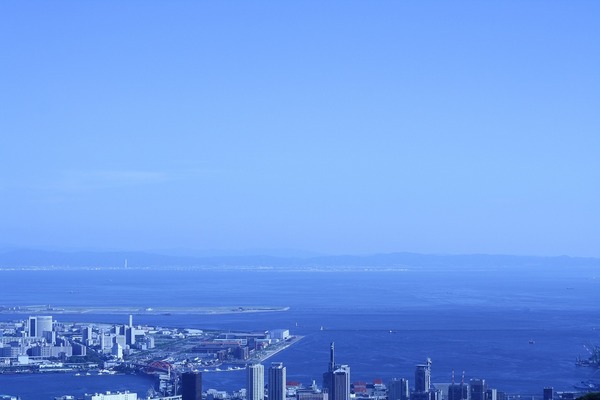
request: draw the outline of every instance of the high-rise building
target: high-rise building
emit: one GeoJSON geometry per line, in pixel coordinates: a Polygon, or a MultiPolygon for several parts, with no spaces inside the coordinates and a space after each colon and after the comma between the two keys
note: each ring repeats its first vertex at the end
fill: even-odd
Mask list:
{"type": "Polygon", "coordinates": [[[264,366],[261,364],[252,364],[247,367],[247,385],[246,400],[264,400],[264,366]]]}
{"type": "Polygon", "coordinates": [[[403,379],[394,379],[388,383],[388,400],[408,400],[410,395],[409,388],[409,384],[407,379],[401,378],[403,379]]]}
{"type": "Polygon", "coordinates": [[[350,397],[350,367],[347,365],[339,365],[335,364],[335,347],[333,341],[330,346],[330,358],[329,360],[328,371],[323,374],[323,390],[328,393],[328,400],[348,400],[350,397]]]}
{"type": "Polygon", "coordinates": [[[269,369],[268,391],[269,395],[269,400],[286,400],[286,369],[281,362],[273,362],[269,369]]]}
{"type": "Polygon", "coordinates": [[[350,397],[350,367],[347,365],[339,365],[333,373],[333,381],[331,387],[331,391],[329,394],[329,400],[348,400],[350,397]]]}
{"type": "Polygon", "coordinates": [[[27,328],[29,337],[44,337],[44,332],[53,332],[53,320],[52,316],[30,316],[28,319],[27,328]]]}
{"type": "Polygon", "coordinates": [[[415,391],[421,393],[429,392],[431,385],[431,358],[427,358],[426,364],[417,365],[415,373],[415,391]]]}
{"type": "Polygon", "coordinates": [[[486,394],[488,389],[487,384],[484,379],[471,379],[469,385],[470,400],[486,400],[486,394]]]}
{"type": "Polygon", "coordinates": [[[202,400],[202,377],[200,372],[184,372],[181,377],[181,388],[182,400],[202,400]]]}

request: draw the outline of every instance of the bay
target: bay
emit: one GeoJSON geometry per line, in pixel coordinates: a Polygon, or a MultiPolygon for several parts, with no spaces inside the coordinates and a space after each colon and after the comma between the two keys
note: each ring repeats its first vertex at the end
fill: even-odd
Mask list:
{"type": "MultiPolygon", "coordinates": [[[[122,269],[118,270],[0,270],[1,287],[0,306],[47,304],[52,306],[165,307],[216,307],[259,306],[290,307],[289,311],[205,315],[183,314],[160,315],[134,314],[134,323],[189,328],[235,330],[261,330],[285,328],[306,338],[267,361],[283,361],[288,369],[288,379],[309,384],[314,378],[318,384],[327,364],[329,343],[335,341],[337,362],[350,364],[353,381],[405,377],[414,381],[414,366],[429,357],[433,360],[432,382],[449,382],[452,370],[459,376],[464,369],[466,378],[485,378],[491,386],[510,393],[540,396],[544,386],[553,386],[557,390],[569,390],[579,381],[594,378],[594,370],[575,366],[577,354],[586,355],[583,344],[600,342],[600,287],[595,268],[545,269],[500,268],[491,270],[449,268],[434,269],[286,270],[269,269],[183,270],[122,269]]],[[[144,394],[148,385],[147,378],[126,376],[87,377],[54,374],[46,375],[0,375],[0,391],[30,399],[49,398],[55,395],[126,389],[144,394]]],[[[232,391],[245,386],[243,372],[204,373],[204,387],[232,391]]],[[[54,315],[58,321],[125,323],[127,315],[95,314],[54,315]]],[[[24,319],[26,315],[0,314],[2,320],[24,319]]]]}

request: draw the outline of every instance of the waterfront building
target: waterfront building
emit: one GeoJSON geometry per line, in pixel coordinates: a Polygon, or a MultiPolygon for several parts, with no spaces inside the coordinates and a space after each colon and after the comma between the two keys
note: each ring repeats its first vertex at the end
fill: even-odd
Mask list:
{"type": "Polygon", "coordinates": [[[410,394],[409,388],[409,384],[408,380],[403,378],[401,379],[394,379],[388,383],[388,400],[409,400],[410,394]]]}
{"type": "Polygon", "coordinates": [[[415,373],[415,391],[419,393],[425,393],[429,392],[431,385],[431,359],[427,358],[426,364],[417,365],[415,373]]]}
{"type": "Polygon", "coordinates": [[[103,394],[96,393],[94,394],[84,394],[84,400],[138,400],[137,393],[131,393],[127,391],[121,392],[112,393],[109,391],[103,394]]]}
{"type": "Polygon", "coordinates": [[[497,389],[488,389],[486,393],[486,400],[498,400],[497,391],[497,389]]]}
{"type": "Polygon", "coordinates": [[[469,385],[470,400],[486,400],[486,394],[488,389],[487,384],[484,379],[471,379],[469,385]]]}
{"type": "Polygon", "coordinates": [[[286,369],[281,362],[273,362],[269,369],[268,391],[269,395],[269,400],[286,400],[286,369]]]}
{"type": "Polygon", "coordinates": [[[60,346],[40,345],[36,345],[29,349],[28,352],[31,356],[36,357],[41,357],[45,358],[54,357],[58,358],[65,357],[71,357],[73,354],[73,347],[69,345],[67,346],[60,346]]]}
{"type": "Polygon", "coordinates": [[[271,330],[269,333],[269,338],[275,340],[286,340],[290,337],[290,333],[288,329],[274,329],[276,330],[271,330]]]}
{"type": "Polygon", "coordinates": [[[264,400],[264,366],[261,364],[252,364],[247,367],[246,372],[247,383],[246,400],[264,400]]]}
{"type": "Polygon", "coordinates": [[[17,343],[12,343],[8,345],[0,347],[0,353],[1,357],[6,358],[16,358],[20,355],[25,353],[26,352],[25,348],[21,346],[17,343]]]}
{"type": "Polygon", "coordinates": [[[543,389],[543,400],[553,400],[554,396],[554,391],[552,387],[547,387],[543,389]]]}
{"type": "Polygon", "coordinates": [[[202,400],[202,377],[200,372],[186,372],[181,375],[182,389],[181,387],[182,400],[202,400]]]}

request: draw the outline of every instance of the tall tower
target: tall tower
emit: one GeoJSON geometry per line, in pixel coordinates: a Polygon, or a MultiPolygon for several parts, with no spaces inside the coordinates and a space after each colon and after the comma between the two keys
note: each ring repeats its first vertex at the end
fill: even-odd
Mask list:
{"type": "Polygon", "coordinates": [[[430,388],[431,376],[431,360],[432,359],[428,358],[426,364],[417,365],[415,373],[415,391],[422,393],[429,392],[430,388]]]}
{"type": "Polygon", "coordinates": [[[181,377],[182,386],[181,388],[182,400],[202,400],[202,377],[200,372],[184,372],[181,377]]]}
{"type": "Polygon", "coordinates": [[[248,366],[246,372],[247,381],[247,385],[246,400],[264,400],[264,366],[261,364],[253,364],[248,366]]]}
{"type": "Polygon", "coordinates": [[[283,363],[278,362],[274,362],[269,369],[269,379],[268,383],[269,387],[269,400],[286,400],[286,369],[283,365],[283,363]]]}
{"type": "Polygon", "coordinates": [[[332,384],[333,386],[333,374],[335,370],[335,354],[334,356],[335,347],[334,342],[331,342],[330,347],[330,358],[327,372],[323,373],[323,391],[327,391],[329,394],[329,399],[331,400],[333,391],[332,384]]]}
{"type": "Polygon", "coordinates": [[[331,342],[330,347],[330,360],[329,367],[328,371],[333,372],[335,369],[335,358],[334,354],[335,346],[334,342],[331,342]]]}

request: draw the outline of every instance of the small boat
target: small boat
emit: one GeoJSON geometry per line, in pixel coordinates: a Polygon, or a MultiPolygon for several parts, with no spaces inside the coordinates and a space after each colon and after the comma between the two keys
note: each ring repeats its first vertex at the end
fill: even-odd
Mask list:
{"type": "Polygon", "coordinates": [[[535,344],[535,341],[532,339],[530,339],[529,342],[529,344],[535,344]]]}

